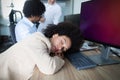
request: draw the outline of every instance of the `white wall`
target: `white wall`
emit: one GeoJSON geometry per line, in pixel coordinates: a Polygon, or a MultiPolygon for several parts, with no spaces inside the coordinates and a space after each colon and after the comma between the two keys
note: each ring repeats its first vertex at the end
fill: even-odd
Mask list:
{"type": "Polygon", "coordinates": [[[74,2],[73,7],[73,14],[77,14],[81,12],[81,4],[82,2],[91,1],[89,0],[73,0],[73,4],[74,2]]]}
{"type": "Polygon", "coordinates": [[[60,1],[62,2],[58,1],[57,1],[60,6],[61,6],[62,10],[62,16],[60,21],[63,21],[64,20],[64,16],[67,15],[72,14],[72,4],[71,0],[67,0],[69,1],[60,1]]]}
{"type": "Polygon", "coordinates": [[[0,4],[1,8],[1,11],[0,9],[2,17],[1,19],[0,17],[0,25],[1,23],[0,28],[0,35],[10,35],[9,26],[8,28],[9,24],[9,14],[12,8],[11,9],[10,5],[12,1],[14,5],[14,8],[13,9],[22,11],[22,10],[25,0],[0,0],[1,2],[1,6],[0,4]]]}
{"type": "Polygon", "coordinates": [[[10,12],[12,8],[10,6],[12,1],[14,5],[13,9],[22,11],[25,0],[1,0],[2,8],[2,13],[3,17],[8,19],[10,17],[8,17],[10,12]]]}

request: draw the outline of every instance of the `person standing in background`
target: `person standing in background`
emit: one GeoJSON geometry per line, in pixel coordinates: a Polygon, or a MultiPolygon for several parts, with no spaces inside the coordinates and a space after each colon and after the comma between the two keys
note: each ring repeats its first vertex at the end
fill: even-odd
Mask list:
{"type": "Polygon", "coordinates": [[[36,24],[34,23],[39,22],[40,18],[41,18],[45,11],[45,7],[43,3],[39,0],[26,0],[23,8],[23,12],[25,17],[19,21],[16,25],[15,30],[16,41],[18,42],[25,38],[33,33],[37,31],[36,24]]]}
{"type": "Polygon", "coordinates": [[[45,4],[46,10],[44,16],[44,18],[41,18],[40,22],[41,20],[39,27],[38,26],[38,31],[40,31],[41,33],[42,29],[45,29],[48,24],[58,24],[61,16],[62,16],[62,10],[60,6],[56,3],[56,0],[47,0],[49,1],[45,4]]]}

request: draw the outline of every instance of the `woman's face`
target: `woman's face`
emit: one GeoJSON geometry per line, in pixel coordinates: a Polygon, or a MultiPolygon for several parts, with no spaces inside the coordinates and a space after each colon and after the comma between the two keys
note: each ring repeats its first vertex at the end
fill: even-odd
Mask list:
{"type": "Polygon", "coordinates": [[[52,47],[51,48],[51,52],[57,54],[57,53],[61,53],[67,51],[71,46],[71,42],[70,38],[64,35],[61,35],[55,34],[51,37],[53,38],[50,38],[51,43],[52,47]]]}

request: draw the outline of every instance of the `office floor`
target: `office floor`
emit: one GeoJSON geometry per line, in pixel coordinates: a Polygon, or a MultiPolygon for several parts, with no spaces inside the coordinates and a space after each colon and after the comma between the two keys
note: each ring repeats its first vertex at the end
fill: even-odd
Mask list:
{"type": "Polygon", "coordinates": [[[11,46],[12,46],[11,38],[8,36],[0,36],[0,53],[1,53],[7,49],[11,46]]]}

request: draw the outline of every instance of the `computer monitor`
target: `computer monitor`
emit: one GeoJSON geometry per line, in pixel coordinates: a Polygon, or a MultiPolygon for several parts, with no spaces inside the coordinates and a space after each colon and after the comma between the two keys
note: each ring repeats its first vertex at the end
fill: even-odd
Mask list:
{"type": "Polygon", "coordinates": [[[88,40],[100,43],[104,45],[104,49],[101,55],[100,56],[90,57],[94,61],[98,64],[102,65],[103,64],[110,64],[115,62],[116,64],[116,61],[111,60],[109,57],[109,53],[110,49],[111,46],[115,47],[120,48],[120,34],[119,36],[120,32],[120,0],[93,0],[91,1],[83,2],[81,6],[80,23],[80,29],[84,38],[88,40]],[[110,47],[106,47],[106,46],[110,46],[110,47]],[[101,57],[102,55],[102,59],[101,57]]]}

